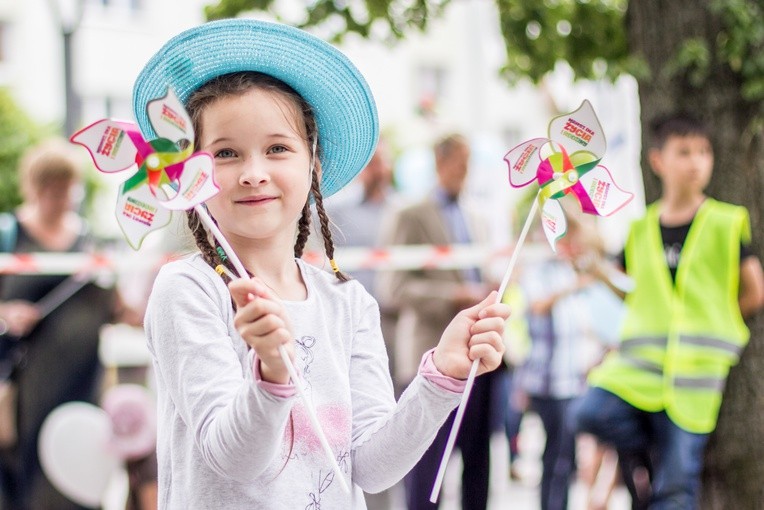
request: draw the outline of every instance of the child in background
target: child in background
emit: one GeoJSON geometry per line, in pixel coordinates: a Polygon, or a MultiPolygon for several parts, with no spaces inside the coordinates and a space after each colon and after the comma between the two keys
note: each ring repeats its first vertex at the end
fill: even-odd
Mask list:
{"type": "Polygon", "coordinates": [[[578,430],[589,432],[617,449],[624,480],[632,496],[634,508],[696,509],[707,436],[714,430],[729,368],[736,363],[750,336],[743,319],[759,312],[764,302],[764,279],[760,262],[749,247],[751,235],[748,212],[742,207],[716,201],[703,194],[711,176],[714,161],[709,132],[697,119],[685,114],[672,114],[654,121],[648,161],[663,185],[661,199],[648,207],[644,217],[632,225],[624,251],[623,266],[635,283],[625,302],[627,310],[618,350],[610,354],[589,376],[590,387],[578,411],[578,430]]]}
{"type": "Polygon", "coordinates": [[[148,100],[163,96],[169,85],[185,104],[194,123],[197,148],[214,155],[216,181],[222,190],[205,205],[252,277],[225,283],[213,268],[228,261],[192,210],[188,220],[201,254],[163,266],[151,293],[145,325],[157,379],[159,415],[158,451],[159,508],[258,508],[365,509],[362,491],[377,492],[394,484],[416,463],[449,413],[457,406],[473,359],[481,358],[479,374],[496,368],[502,359],[502,329],[510,310],[492,293],[476,305],[457,314],[435,348],[423,357],[419,375],[395,403],[376,302],[357,281],[347,281],[333,259],[333,245],[322,200],[349,182],[372,156],[378,132],[376,110],[366,82],[347,58],[330,45],[296,28],[246,19],[212,22],[189,30],[170,40],[149,62],[135,83],[134,108],[144,133],[151,130],[144,110],[148,100]],[[352,492],[345,494],[321,447],[277,349],[287,348],[352,492]],[[315,201],[327,255],[335,272],[334,276],[299,259],[310,231],[310,203],[315,201]]]}

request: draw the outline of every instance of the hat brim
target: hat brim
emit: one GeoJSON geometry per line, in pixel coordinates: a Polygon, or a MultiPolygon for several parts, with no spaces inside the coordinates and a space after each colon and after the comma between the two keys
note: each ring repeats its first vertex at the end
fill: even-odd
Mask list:
{"type": "Polygon", "coordinates": [[[218,76],[241,71],[255,71],[270,75],[286,83],[301,95],[312,107],[318,127],[322,169],[321,190],[323,196],[330,196],[351,181],[367,164],[374,151],[379,133],[377,111],[371,91],[363,76],[347,57],[332,45],[302,30],[286,25],[250,19],[227,19],[207,23],[185,31],[171,39],[148,62],[137,78],[133,92],[133,111],[141,130],[148,139],[156,136],[148,118],[146,107],[149,101],[164,96],[170,86],[184,105],[192,93],[205,83],[218,76]]]}

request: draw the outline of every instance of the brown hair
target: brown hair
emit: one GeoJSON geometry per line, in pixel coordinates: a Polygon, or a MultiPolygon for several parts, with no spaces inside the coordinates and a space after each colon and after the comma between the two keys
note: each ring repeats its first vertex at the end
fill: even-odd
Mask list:
{"type": "Polygon", "coordinates": [[[82,169],[75,153],[65,141],[57,139],[49,139],[27,150],[22,157],[19,164],[19,174],[22,193],[27,200],[33,191],[47,186],[73,183],[80,180],[82,173],[82,169]]]}
{"type": "Polygon", "coordinates": [[[433,148],[436,161],[444,160],[452,156],[457,149],[464,147],[469,147],[469,143],[466,137],[458,133],[453,133],[443,137],[436,142],[433,148]]]}
{"type": "MultiPolygon", "coordinates": [[[[201,117],[205,108],[221,98],[241,95],[253,89],[265,90],[277,94],[286,101],[286,105],[294,107],[296,131],[302,133],[309,147],[313,146],[318,136],[317,127],[311,107],[300,95],[285,83],[268,75],[256,72],[239,72],[219,76],[206,83],[189,96],[186,106],[192,121],[197,141],[202,138],[201,117]]],[[[233,267],[219,243],[209,235],[195,211],[190,209],[187,213],[189,227],[205,261],[214,268],[221,263],[232,270],[233,267]]],[[[315,203],[326,256],[332,261],[334,257],[334,244],[329,226],[330,222],[324,208],[322,195],[320,189],[320,175],[321,169],[319,157],[320,145],[315,143],[314,168],[310,193],[315,203]]],[[[293,255],[298,258],[302,256],[310,231],[311,216],[309,195],[304,206],[299,220],[293,255]]],[[[335,276],[343,282],[349,279],[344,273],[335,270],[335,276]]]]}
{"type": "Polygon", "coordinates": [[[650,144],[651,148],[662,149],[670,137],[702,137],[711,140],[710,133],[707,126],[698,118],[688,113],[680,111],[659,116],[653,119],[649,124],[650,144]]]}

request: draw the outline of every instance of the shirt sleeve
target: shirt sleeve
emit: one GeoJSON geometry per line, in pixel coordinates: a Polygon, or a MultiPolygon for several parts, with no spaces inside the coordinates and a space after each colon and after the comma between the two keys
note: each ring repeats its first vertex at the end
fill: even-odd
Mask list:
{"type": "Polygon", "coordinates": [[[174,265],[171,269],[163,268],[156,280],[150,297],[145,324],[149,348],[153,357],[161,400],[166,400],[171,408],[160,417],[160,425],[170,427],[176,413],[193,434],[195,445],[210,468],[221,475],[242,482],[251,481],[261,474],[278,455],[293,401],[273,394],[255,382],[252,373],[252,362],[241,339],[232,327],[230,298],[221,280],[218,285],[206,274],[191,265],[174,265]]]}
{"type": "Polygon", "coordinates": [[[376,302],[369,296],[360,315],[361,319],[353,343],[350,371],[351,394],[353,411],[352,453],[353,481],[366,492],[375,493],[390,487],[402,478],[418,461],[429,446],[441,426],[450,413],[458,404],[462,394],[444,388],[420,374],[413,381],[396,404],[393,397],[393,391],[384,344],[379,325],[379,311],[376,302]]]}

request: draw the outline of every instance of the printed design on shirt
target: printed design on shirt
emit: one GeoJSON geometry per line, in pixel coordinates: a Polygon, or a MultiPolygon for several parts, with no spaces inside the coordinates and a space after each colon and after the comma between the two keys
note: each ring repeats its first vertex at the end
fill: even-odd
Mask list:
{"type": "MultiPolygon", "coordinates": [[[[327,472],[324,470],[319,470],[316,478],[316,482],[315,490],[309,492],[307,496],[308,500],[305,510],[321,510],[321,499],[323,494],[334,482],[335,473],[332,469],[327,472]]],[[[346,450],[340,453],[337,457],[337,462],[343,472],[349,473],[349,462],[350,452],[346,450]]]]}
{"type": "Polygon", "coordinates": [[[299,357],[302,362],[302,372],[305,384],[307,387],[311,386],[308,375],[309,376],[312,364],[314,360],[314,354],[312,350],[316,343],[316,338],[312,336],[303,336],[300,338],[295,340],[297,348],[297,352],[299,357]]]}
{"type": "MultiPolygon", "coordinates": [[[[285,459],[291,444],[292,458],[305,459],[312,457],[323,462],[325,453],[320,441],[313,428],[308,414],[302,402],[295,402],[292,411],[292,419],[288,422],[285,432],[284,440],[285,448],[283,456],[285,459]]],[[[350,435],[350,412],[348,406],[338,403],[329,404],[316,406],[316,414],[330,446],[335,451],[339,451],[348,447],[350,435]]]]}
{"type": "Polygon", "coordinates": [[[664,244],[664,251],[667,264],[669,268],[677,268],[681,257],[682,243],[675,243],[671,244],[664,244]]]}
{"type": "Polygon", "coordinates": [[[348,473],[350,469],[350,454],[349,450],[344,450],[346,451],[341,451],[336,460],[337,460],[338,465],[343,472],[348,473]]]}
{"type": "Polygon", "coordinates": [[[333,482],[334,476],[334,471],[330,470],[327,472],[319,470],[317,479],[316,490],[308,493],[309,503],[306,505],[305,510],[321,510],[321,496],[333,482]]]}

